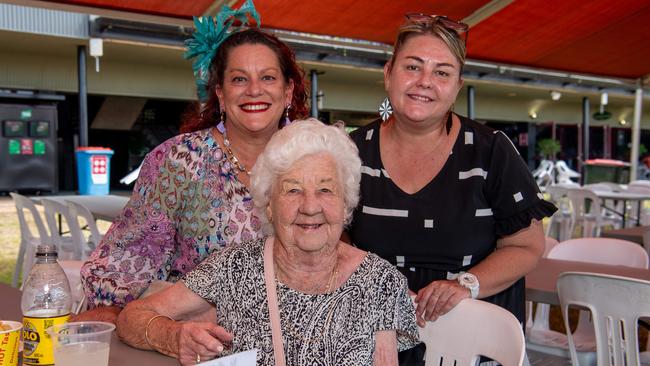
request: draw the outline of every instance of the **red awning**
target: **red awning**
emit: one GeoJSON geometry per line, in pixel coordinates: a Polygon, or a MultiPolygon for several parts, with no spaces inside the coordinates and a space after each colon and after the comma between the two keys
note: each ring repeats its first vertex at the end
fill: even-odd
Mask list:
{"type": "MultiPolygon", "coordinates": [[[[642,78],[650,75],[650,2],[643,0],[616,1],[606,0],[537,0],[513,1],[501,9],[492,13],[486,9],[496,1],[477,0],[397,1],[391,0],[255,0],[264,27],[390,43],[393,39],[406,11],[446,15],[454,19],[462,19],[472,15],[486,14],[483,20],[474,25],[469,32],[468,58],[534,67],[625,78],[642,78]]],[[[216,3],[212,0],[173,1],[139,0],[64,0],[55,2],[182,18],[203,14],[216,3]]]]}

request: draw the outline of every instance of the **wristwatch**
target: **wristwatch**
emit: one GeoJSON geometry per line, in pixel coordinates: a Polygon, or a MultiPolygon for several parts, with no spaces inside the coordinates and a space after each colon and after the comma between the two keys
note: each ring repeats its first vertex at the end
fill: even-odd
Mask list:
{"type": "Polygon", "coordinates": [[[475,275],[468,272],[466,272],[459,275],[457,279],[460,285],[466,288],[470,291],[471,298],[476,299],[479,293],[479,288],[480,288],[478,279],[475,275]]]}

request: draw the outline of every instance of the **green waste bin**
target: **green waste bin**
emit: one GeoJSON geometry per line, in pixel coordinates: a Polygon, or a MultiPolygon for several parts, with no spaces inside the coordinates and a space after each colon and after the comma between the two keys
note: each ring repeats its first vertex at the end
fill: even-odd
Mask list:
{"type": "Polygon", "coordinates": [[[587,184],[603,182],[609,182],[621,184],[625,184],[629,183],[630,171],[630,164],[619,160],[605,159],[590,159],[585,162],[584,169],[584,184],[587,184]]]}

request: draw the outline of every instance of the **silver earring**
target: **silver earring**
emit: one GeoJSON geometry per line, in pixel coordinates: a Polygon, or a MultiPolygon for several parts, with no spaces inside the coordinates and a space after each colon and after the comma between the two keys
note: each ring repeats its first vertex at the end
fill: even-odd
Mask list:
{"type": "Polygon", "coordinates": [[[383,101],[379,107],[379,113],[382,120],[385,121],[390,117],[393,112],[393,110],[390,101],[388,97],[386,97],[383,101]]]}

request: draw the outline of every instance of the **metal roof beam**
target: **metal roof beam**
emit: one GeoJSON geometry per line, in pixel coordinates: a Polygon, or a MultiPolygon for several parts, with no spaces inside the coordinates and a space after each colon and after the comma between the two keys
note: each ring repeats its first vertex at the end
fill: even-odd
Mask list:
{"type": "Polygon", "coordinates": [[[470,27],[470,28],[476,25],[512,3],[514,0],[492,0],[463,19],[462,22],[467,23],[470,27]]]}

